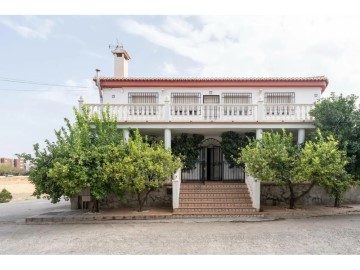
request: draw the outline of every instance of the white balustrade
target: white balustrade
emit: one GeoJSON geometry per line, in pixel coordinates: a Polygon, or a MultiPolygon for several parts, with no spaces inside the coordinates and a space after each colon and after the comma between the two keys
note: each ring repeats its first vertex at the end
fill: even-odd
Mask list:
{"type": "Polygon", "coordinates": [[[110,114],[116,117],[118,121],[159,121],[163,120],[164,116],[164,105],[156,104],[114,104],[110,105],[100,104],[86,104],[90,111],[90,113],[96,113],[100,114],[101,110],[106,110],[107,106],[109,106],[110,114]]]}
{"type": "MultiPolygon", "coordinates": [[[[314,106],[310,104],[220,104],[113,104],[109,105],[110,113],[116,117],[118,121],[139,122],[150,122],[154,121],[159,122],[206,122],[210,121],[217,122],[260,122],[305,121],[313,120],[309,113],[314,106]]],[[[99,113],[103,110],[105,110],[107,105],[103,104],[83,104],[88,107],[91,113],[99,113]]]]}
{"type": "Polygon", "coordinates": [[[307,121],[312,120],[312,118],[309,113],[314,106],[311,104],[264,104],[264,120],[273,121],[286,121],[290,120],[295,121],[303,121],[303,120],[307,121]]]}

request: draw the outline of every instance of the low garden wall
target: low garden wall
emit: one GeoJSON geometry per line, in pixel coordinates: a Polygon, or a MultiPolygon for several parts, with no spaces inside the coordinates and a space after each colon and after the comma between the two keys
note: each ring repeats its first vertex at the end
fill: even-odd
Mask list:
{"type": "MultiPolygon", "coordinates": [[[[261,183],[261,205],[287,205],[288,201],[283,198],[289,198],[289,189],[286,187],[281,187],[277,186],[273,183],[261,183]]],[[[334,205],[334,198],[330,197],[322,187],[318,186],[314,186],[308,194],[307,194],[298,201],[297,201],[296,205],[334,205]]],[[[360,187],[354,186],[349,189],[344,195],[342,202],[344,204],[353,204],[360,203],[360,187]]],[[[295,189],[296,195],[300,192],[305,191],[309,186],[309,184],[296,184],[295,189]]]]}
{"type": "MultiPolygon", "coordinates": [[[[148,207],[172,207],[172,192],[171,185],[166,184],[166,185],[151,192],[148,196],[147,200],[144,205],[144,211],[148,207]]],[[[104,200],[100,202],[100,209],[130,208],[136,209],[138,207],[138,203],[136,194],[132,193],[128,193],[120,200],[116,195],[110,195],[104,200]]],[[[84,205],[81,201],[82,196],[76,196],[71,199],[71,209],[88,208],[88,209],[92,207],[91,202],[84,205]]]]}

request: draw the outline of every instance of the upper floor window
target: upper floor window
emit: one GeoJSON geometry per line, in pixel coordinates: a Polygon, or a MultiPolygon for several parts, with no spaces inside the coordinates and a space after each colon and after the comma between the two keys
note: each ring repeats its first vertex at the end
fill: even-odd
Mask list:
{"type": "Polygon", "coordinates": [[[159,100],[159,94],[155,92],[130,92],[132,93],[128,93],[128,98],[129,104],[157,104],[159,100]]]}
{"type": "Polygon", "coordinates": [[[172,93],[171,96],[171,103],[176,104],[200,104],[201,98],[201,94],[199,93],[172,93]]]}
{"type": "Polygon", "coordinates": [[[222,96],[223,104],[251,104],[252,102],[252,94],[250,93],[223,93],[222,96]]]}
{"type": "Polygon", "coordinates": [[[267,92],[269,93],[265,93],[264,102],[267,104],[294,104],[295,102],[295,92],[267,92]]]}

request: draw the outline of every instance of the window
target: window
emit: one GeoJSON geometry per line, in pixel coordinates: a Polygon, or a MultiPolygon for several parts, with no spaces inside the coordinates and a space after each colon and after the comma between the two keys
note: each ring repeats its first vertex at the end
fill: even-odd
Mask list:
{"type": "Polygon", "coordinates": [[[201,94],[199,93],[172,93],[171,96],[171,103],[174,104],[200,104],[201,96],[201,94]]]}
{"type": "Polygon", "coordinates": [[[265,93],[265,103],[268,104],[294,104],[295,102],[295,92],[268,92],[270,93],[265,93]]]}
{"type": "Polygon", "coordinates": [[[224,116],[235,116],[248,115],[252,115],[252,110],[251,106],[248,105],[252,103],[252,94],[250,93],[223,93],[222,96],[223,108],[223,112],[224,116]]]}
{"type": "Polygon", "coordinates": [[[219,95],[204,95],[203,98],[203,104],[219,104],[220,102],[220,100],[219,95]]]}
{"type": "Polygon", "coordinates": [[[157,104],[158,102],[158,93],[152,92],[136,92],[138,93],[133,92],[128,94],[128,98],[129,104],[157,104]]]}
{"type": "Polygon", "coordinates": [[[135,104],[131,106],[129,106],[129,110],[128,114],[134,116],[151,116],[158,115],[159,113],[159,108],[154,104],[158,104],[158,93],[154,92],[133,92],[128,94],[128,100],[129,104],[135,104]]]}
{"type": "Polygon", "coordinates": [[[223,104],[251,104],[252,102],[252,94],[250,93],[223,93],[222,96],[223,104]]]}
{"type": "Polygon", "coordinates": [[[265,93],[265,110],[267,115],[294,115],[295,113],[295,106],[289,104],[294,104],[295,102],[295,92],[268,92],[270,93],[265,93]]]}

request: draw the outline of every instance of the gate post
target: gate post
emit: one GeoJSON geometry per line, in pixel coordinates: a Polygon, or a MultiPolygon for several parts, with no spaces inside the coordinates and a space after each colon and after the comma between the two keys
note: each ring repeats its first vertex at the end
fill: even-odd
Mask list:
{"type": "Polygon", "coordinates": [[[172,201],[173,209],[178,208],[179,208],[179,198],[180,194],[181,176],[181,169],[179,168],[173,176],[172,185],[172,201]]]}

